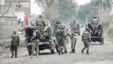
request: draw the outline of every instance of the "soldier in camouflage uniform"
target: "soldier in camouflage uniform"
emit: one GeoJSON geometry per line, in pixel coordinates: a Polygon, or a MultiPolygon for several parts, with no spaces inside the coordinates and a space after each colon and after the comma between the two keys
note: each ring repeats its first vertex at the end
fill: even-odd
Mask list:
{"type": "Polygon", "coordinates": [[[58,52],[60,54],[58,55],[63,54],[64,44],[64,39],[65,41],[64,36],[65,38],[64,34],[64,31],[61,25],[60,24],[58,28],[57,28],[55,37],[56,37],[58,44],[58,52]]]}
{"type": "Polygon", "coordinates": [[[43,18],[42,19],[42,15],[39,15],[39,19],[36,21],[35,25],[38,27],[41,34],[41,38],[44,38],[44,31],[43,31],[46,25],[46,24],[43,18]]]}
{"type": "Polygon", "coordinates": [[[82,37],[82,42],[84,42],[84,47],[81,51],[83,54],[84,52],[84,50],[87,49],[86,55],[87,54],[89,54],[89,46],[90,44],[89,43],[91,42],[91,38],[90,33],[88,28],[85,28],[87,29],[83,32],[82,37]]]}
{"type": "Polygon", "coordinates": [[[14,31],[12,35],[12,38],[10,48],[11,54],[12,52],[11,59],[14,55],[15,52],[15,58],[17,58],[17,54],[19,43],[20,41],[19,36],[16,35],[16,31],[14,31]]]}

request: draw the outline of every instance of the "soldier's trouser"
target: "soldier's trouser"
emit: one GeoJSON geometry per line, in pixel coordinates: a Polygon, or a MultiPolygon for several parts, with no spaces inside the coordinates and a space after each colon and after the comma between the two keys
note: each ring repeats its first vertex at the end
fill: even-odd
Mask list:
{"type": "Polygon", "coordinates": [[[27,46],[27,49],[30,56],[32,53],[32,45],[28,45],[30,46],[27,46]]]}
{"type": "Polygon", "coordinates": [[[11,44],[10,49],[12,56],[11,57],[15,56],[14,55],[14,53],[16,58],[17,56],[17,52],[18,46],[16,45],[12,45],[11,44]]]}
{"type": "Polygon", "coordinates": [[[35,51],[37,56],[38,53],[39,55],[39,40],[37,39],[33,41],[32,53],[33,55],[34,53],[35,51]]]}
{"type": "Polygon", "coordinates": [[[67,47],[65,43],[64,46],[64,50],[67,51],[67,47]]]}
{"type": "Polygon", "coordinates": [[[77,39],[76,37],[73,37],[71,41],[71,49],[74,50],[75,50],[76,43],[77,39]]]}
{"type": "Polygon", "coordinates": [[[58,50],[59,54],[62,53],[63,53],[63,47],[64,47],[62,43],[60,42],[58,42],[58,50]]]}
{"type": "Polygon", "coordinates": [[[84,42],[84,46],[83,51],[86,49],[87,49],[87,53],[89,53],[89,42],[84,42]]]}

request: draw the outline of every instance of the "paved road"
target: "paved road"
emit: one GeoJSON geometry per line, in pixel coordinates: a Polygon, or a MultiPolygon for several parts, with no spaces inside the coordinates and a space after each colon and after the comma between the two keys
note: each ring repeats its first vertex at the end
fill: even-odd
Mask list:
{"type": "MultiPolygon", "coordinates": [[[[72,54],[73,53],[69,53],[62,55],[58,55],[57,53],[55,54],[50,54],[50,51],[48,50],[41,51],[41,53],[37,58],[35,57],[31,57],[27,56],[27,52],[26,48],[20,48],[18,53],[20,53],[18,58],[14,59],[16,58],[7,58],[11,55],[8,54],[6,57],[0,58],[0,64],[113,64],[113,46],[112,42],[111,42],[107,40],[105,40],[105,44],[104,45],[100,45],[97,41],[97,43],[92,43],[90,46],[90,55],[86,55],[85,53],[83,54],[82,55],[81,50],[83,47],[83,43],[79,40],[81,40],[81,36],[76,37],[78,38],[78,40],[76,46],[76,53],[72,54]]],[[[70,43],[68,43],[67,48],[68,48],[68,52],[72,51],[70,49],[70,43]]]]}

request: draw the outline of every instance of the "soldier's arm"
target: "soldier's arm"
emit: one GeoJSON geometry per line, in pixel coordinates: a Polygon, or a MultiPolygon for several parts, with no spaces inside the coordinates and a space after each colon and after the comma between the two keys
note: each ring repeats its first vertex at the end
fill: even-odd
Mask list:
{"type": "Polygon", "coordinates": [[[19,46],[20,40],[19,35],[18,37],[18,41],[19,39],[18,44],[19,46]]]}
{"type": "Polygon", "coordinates": [[[84,32],[82,35],[82,43],[83,41],[83,36],[84,32]]]}
{"type": "Polygon", "coordinates": [[[89,40],[91,43],[91,36],[89,32],[89,40]]]}

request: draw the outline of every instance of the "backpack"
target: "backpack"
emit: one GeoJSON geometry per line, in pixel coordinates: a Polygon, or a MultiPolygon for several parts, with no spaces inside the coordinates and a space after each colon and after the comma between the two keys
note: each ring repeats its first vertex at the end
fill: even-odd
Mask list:
{"type": "Polygon", "coordinates": [[[12,45],[18,45],[19,43],[19,36],[12,36],[12,43],[11,41],[12,45]]]}

